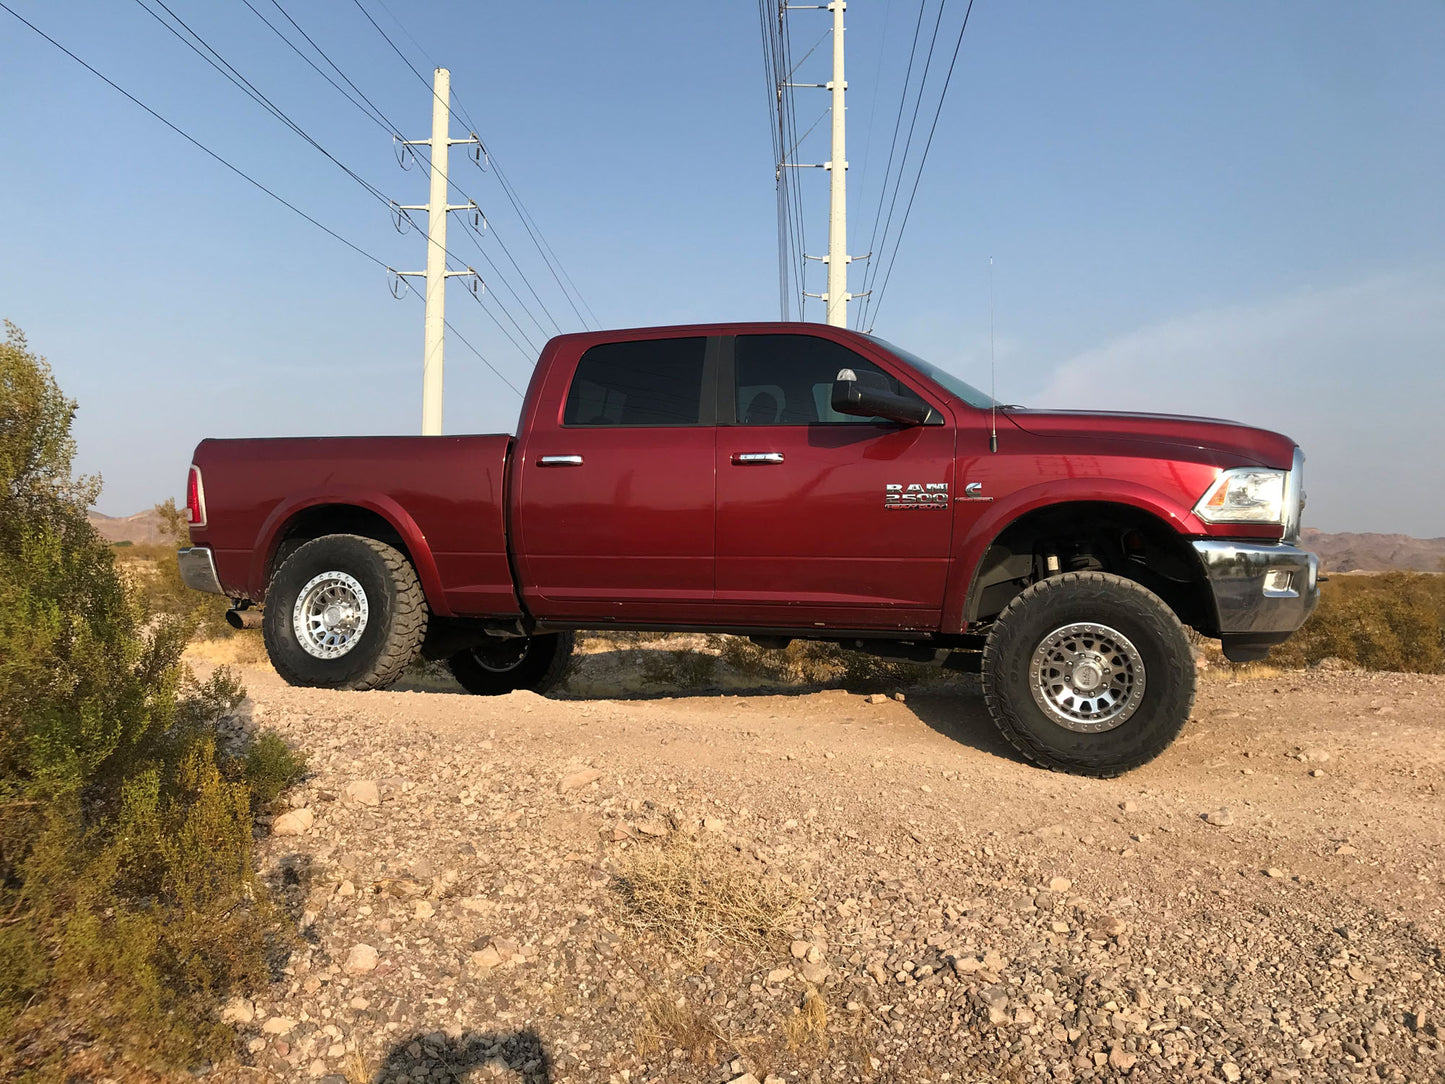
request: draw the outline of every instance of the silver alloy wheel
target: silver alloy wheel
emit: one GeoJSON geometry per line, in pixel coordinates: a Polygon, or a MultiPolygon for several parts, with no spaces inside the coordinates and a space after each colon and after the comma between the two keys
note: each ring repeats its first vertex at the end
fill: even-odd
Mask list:
{"type": "Polygon", "coordinates": [[[1129,639],[1115,629],[1095,623],[1075,623],[1058,628],[1044,637],[1033,653],[1030,664],[1030,689],[1037,705],[1054,723],[1078,733],[1099,733],[1117,728],[1130,718],[1141,704],[1145,689],[1145,669],[1141,655],[1129,639]]]}
{"type": "Polygon", "coordinates": [[[358,644],[368,624],[369,608],[365,590],[354,577],[339,571],[328,571],[313,577],[301,590],[293,610],[293,627],[298,643],[308,654],[321,659],[336,659],[346,654],[358,644]]]}
{"type": "Polygon", "coordinates": [[[504,640],[499,643],[476,647],[472,651],[473,658],[482,669],[495,673],[507,673],[517,668],[528,656],[532,642],[530,638],[517,637],[504,640]]]}

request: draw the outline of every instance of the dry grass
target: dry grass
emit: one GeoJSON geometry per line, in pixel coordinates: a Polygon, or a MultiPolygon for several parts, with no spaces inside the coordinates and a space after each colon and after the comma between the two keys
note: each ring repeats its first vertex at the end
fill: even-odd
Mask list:
{"type": "Polygon", "coordinates": [[[796,1052],[810,1049],[820,1051],[826,1049],[828,1042],[826,1031],[828,1024],[828,1014],[823,997],[816,989],[810,988],[805,994],[800,1007],[784,1022],[783,1029],[790,1049],[796,1052]]]}
{"type": "Polygon", "coordinates": [[[183,657],[187,662],[201,662],[209,666],[236,665],[270,668],[265,649],[259,630],[249,630],[224,639],[206,639],[193,641],[186,647],[183,657]]]}
{"type": "Polygon", "coordinates": [[[372,1080],[372,1073],[365,1058],[358,1052],[353,1051],[347,1055],[342,1064],[343,1075],[348,1084],[369,1084],[372,1080]]]}
{"type": "Polygon", "coordinates": [[[691,956],[715,942],[756,947],[781,934],[806,894],[802,888],[762,874],[746,865],[732,850],[719,843],[711,843],[675,835],[659,846],[638,846],[629,853],[617,884],[628,906],[633,924],[662,938],[678,952],[691,956]]]}
{"type": "Polygon", "coordinates": [[[670,1050],[679,1049],[685,1052],[696,1065],[714,1064],[719,1056],[719,1049],[725,1038],[715,1021],[701,1016],[682,996],[675,999],[658,997],[647,1002],[644,1008],[644,1022],[634,1031],[634,1042],[639,1056],[648,1059],[670,1050]]]}

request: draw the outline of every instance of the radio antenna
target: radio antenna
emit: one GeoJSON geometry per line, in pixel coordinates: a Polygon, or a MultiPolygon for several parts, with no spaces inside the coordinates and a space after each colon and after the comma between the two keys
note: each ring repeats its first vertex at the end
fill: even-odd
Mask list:
{"type": "Polygon", "coordinates": [[[989,304],[990,383],[991,415],[990,446],[991,453],[996,453],[998,449],[997,430],[996,371],[994,341],[993,256],[989,257],[989,278],[988,282],[989,304]]]}

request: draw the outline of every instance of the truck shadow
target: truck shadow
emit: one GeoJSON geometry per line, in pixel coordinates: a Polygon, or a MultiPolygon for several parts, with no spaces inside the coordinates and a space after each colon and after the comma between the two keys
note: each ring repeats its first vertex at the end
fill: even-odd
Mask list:
{"type": "Polygon", "coordinates": [[[476,1069],[478,1079],[504,1079],[520,1081],[524,1084],[552,1084],[553,1075],[551,1059],[540,1037],[530,1029],[507,1032],[471,1032],[454,1039],[440,1033],[418,1034],[400,1040],[389,1050],[372,1079],[372,1084],[392,1084],[403,1080],[416,1081],[430,1079],[464,1083],[476,1069]]]}

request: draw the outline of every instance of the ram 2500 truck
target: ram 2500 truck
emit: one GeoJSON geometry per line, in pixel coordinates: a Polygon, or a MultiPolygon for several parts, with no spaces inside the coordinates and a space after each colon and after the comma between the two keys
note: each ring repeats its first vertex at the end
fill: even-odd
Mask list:
{"type": "Polygon", "coordinates": [[[393,683],[417,655],[446,660],[464,688],[479,694],[548,689],[564,671],[576,630],[716,630],[780,648],[796,637],[832,641],[851,649],[979,671],[992,719],[1021,754],[1040,765],[1105,777],[1154,758],[1185,725],[1195,692],[1195,663],[1184,625],[1221,640],[1229,659],[1255,660],[1298,628],[1317,602],[1317,558],[1298,548],[1303,455],[1286,436],[1223,421],[1142,414],[1039,411],[999,405],[954,376],[879,338],[821,325],[780,323],[666,327],[558,336],[545,345],[523,402],[517,435],[204,440],[196,449],[186,492],[192,546],[179,556],[186,583],[232,598],[231,623],[260,626],[276,672],[295,685],[368,690],[393,683]]]}

